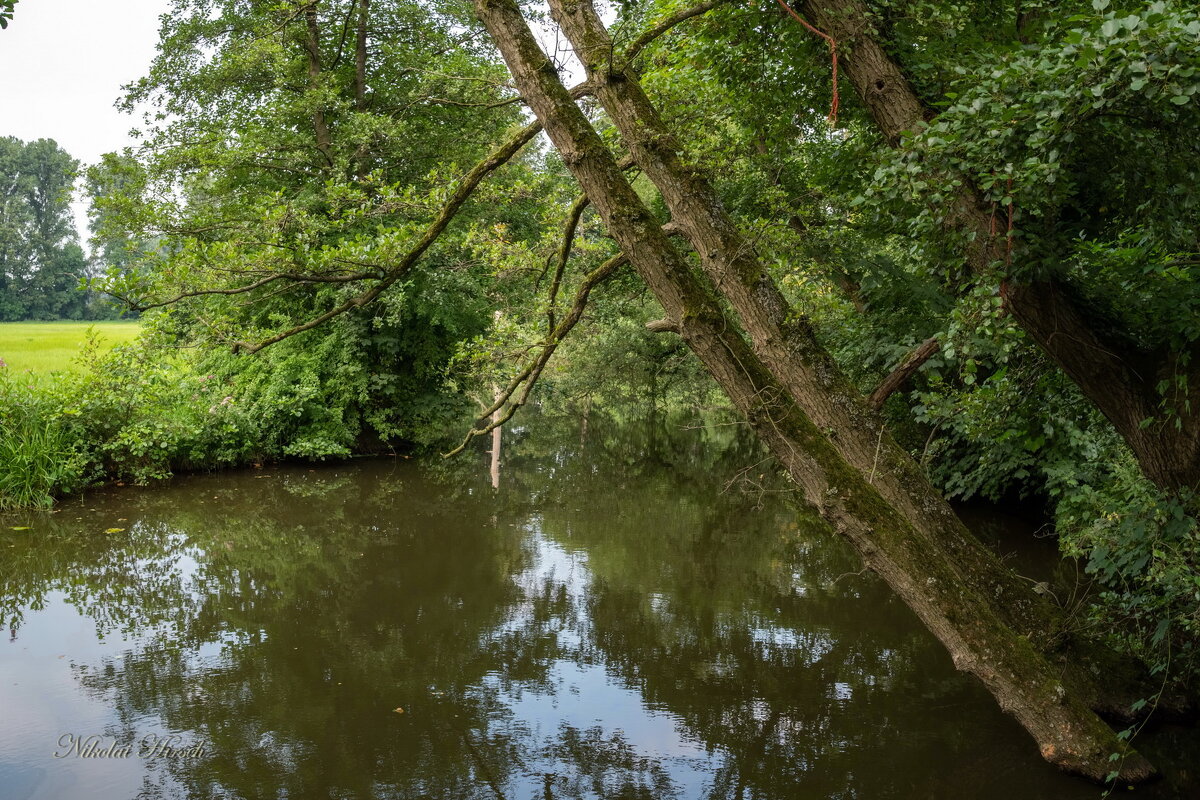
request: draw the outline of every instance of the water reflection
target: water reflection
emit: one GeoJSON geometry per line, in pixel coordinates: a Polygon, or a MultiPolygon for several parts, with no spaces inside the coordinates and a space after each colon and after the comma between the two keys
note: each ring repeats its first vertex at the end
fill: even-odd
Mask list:
{"type": "Polygon", "coordinates": [[[286,468],[180,480],[170,488],[97,494],[52,515],[24,516],[0,533],[0,611],[9,630],[0,698],[0,797],[88,797],[307,798],[677,798],[1096,797],[1097,790],[1053,772],[980,686],[954,672],[942,650],[905,609],[814,521],[784,507],[766,461],[737,425],[685,431],[674,425],[607,425],[594,414],[586,436],[541,422],[505,441],[504,480],[495,492],[488,457],[424,464],[385,461],[318,469],[286,468]],[[133,743],[149,733],[178,736],[204,753],[177,759],[54,759],[55,742],[66,731],[133,743]]]}

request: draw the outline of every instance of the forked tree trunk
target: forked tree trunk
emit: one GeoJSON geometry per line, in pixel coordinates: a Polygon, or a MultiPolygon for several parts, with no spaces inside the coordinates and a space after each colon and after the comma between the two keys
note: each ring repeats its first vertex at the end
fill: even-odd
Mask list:
{"type": "MultiPolygon", "coordinates": [[[[1135,455],[1145,476],[1163,489],[1200,488],[1200,376],[1197,355],[1141,351],[1109,334],[1103,323],[1091,318],[1065,288],[1054,280],[1021,282],[1010,279],[1002,288],[1005,302],[1014,319],[1108,419],[1135,455]],[[1180,375],[1187,376],[1186,388],[1163,397],[1158,388],[1162,381],[1172,382],[1180,375]]],[[[838,42],[843,68],[882,135],[896,147],[904,134],[921,126],[930,115],[901,70],[874,36],[872,18],[863,0],[799,0],[797,5],[810,21],[838,42]]],[[[972,242],[965,255],[971,269],[986,278],[995,264],[1007,260],[1007,241],[992,234],[989,214],[980,192],[965,179],[947,224],[968,235],[972,242]]]]}
{"type": "MultiPolygon", "coordinates": [[[[839,533],[848,539],[872,569],[881,575],[949,650],[957,666],[978,676],[998,700],[1034,737],[1046,758],[1060,767],[1099,780],[1110,770],[1109,754],[1124,749],[1109,728],[1064,687],[1055,672],[1024,636],[1017,635],[994,611],[993,604],[978,591],[979,579],[964,581],[964,575],[979,565],[957,563],[954,551],[915,527],[888,502],[860,471],[850,466],[751,347],[708,289],[698,280],[626,180],[613,157],[560,82],[555,67],[539,47],[513,0],[475,0],[477,12],[501,51],[521,93],[625,254],[679,329],[680,334],[803,491],[803,495],[839,533]]],[[[1122,778],[1133,782],[1148,777],[1154,770],[1142,757],[1130,750],[1121,765],[1122,778]]],[[[808,397],[823,397],[828,405],[840,405],[843,396],[820,382],[806,389],[808,397]]]]}
{"type": "MultiPolygon", "coordinates": [[[[672,216],[672,225],[690,241],[709,279],[735,310],[751,340],[754,351],[814,424],[827,435],[838,454],[873,486],[913,529],[930,538],[931,545],[952,553],[961,580],[994,602],[993,607],[1002,620],[1046,655],[1065,643],[1060,612],[994,558],[967,530],[915,461],[899,446],[817,340],[812,327],[791,309],[749,243],[741,236],[706,177],[681,161],[682,149],[641,88],[635,74],[612,58],[613,44],[589,0],[550,0],[552,12],[588,70],[589,84],[614,123],[633,158],[659,190],[672,216]]],[[[1069,662],[1067,681],[1073,693],[1094,708],[1119,714],[1135,697],[1119,691],[1123,684],[1113,679],[1102,691],[1093,678],[1091,658],[1104,658],[1104,671],[1111,673],[1111,662],[1100,648],[1082,642],[1069,662]]]]}

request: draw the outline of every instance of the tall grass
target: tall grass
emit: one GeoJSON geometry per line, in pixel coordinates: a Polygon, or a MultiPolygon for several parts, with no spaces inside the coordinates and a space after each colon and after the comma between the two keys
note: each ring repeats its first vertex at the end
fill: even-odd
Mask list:
{"type": "Polygon", "coordinates": [[[52,505],[55,494],[73,488],[82,476],[85,459],[73,449],[69,432],[61,423],[61,408],[51,387],[43,380],[28,374],[18,375],[8,368],[0,368],[0,510],[13,508],[52,505]]]}

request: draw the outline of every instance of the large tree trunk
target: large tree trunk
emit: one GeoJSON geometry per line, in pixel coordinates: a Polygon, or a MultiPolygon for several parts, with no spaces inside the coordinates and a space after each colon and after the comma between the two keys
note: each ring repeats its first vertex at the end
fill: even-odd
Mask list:
{"type": "MultiPolygon", "coordinates": [[[[978,589],[979,579],[964,581],[964,575],[979,565],[958,563],[953,548],[911,525],[861,472],[848,464],[743,337],[708,289],[698,280],[630,186],[612,156],[560,82],[553,64],[541,51],[513,0],[475,0],[477,12],[499,47],[522,94],[612,234],[689,345],[802,490],[803,495],[840,534],[848,538],[872,569],[882,576],[949,650],[957,666],[978,676],[1002,705],[1033,735],[1045,757],[1065,769],[1101,780],[1110,768],[1108,755],[1124,748],[1110,730],[1059,682],[1057,674],[1027,640],[1009,628],[978,589]]],[[[823,398],[825,406],[845,402],[833,374],[829,382],[806,387],[806,399],[823,398]]],[[[1131,751],[1121,766],[1124,780],[1141,780],[1153,773],[1149,763],[1131,751]]]]}
{"type": "MultiPolygon", "coordinates": [[[[1194,361],[1180,373],[1179,355],[1139,351],[1105,331],[1105,323],[1091,319],[1063,286],[1051,280],[1022,283],[1010,280],[1002,288],[1006,304],[1014,319],[1112,423],[1136,457],[1145,476],[1163,489],[1200,488],[1200,375],[1194,361]],[[1167,405],[1157,388],[1161,380],[1187,374],[1188,396],[1171,396],[1167,405]]],[[[905,132],[915,130],[931,115],[900,69],[874,36],[870,14],[862,0],[801,0],[796,4],[811,22],[838,42],[844,70],[881,133],[895,147],[905,132]]],[[[964,179],[964,187],[947,224],[974,236],[965,257],[977,275],[988,276],[994,264],[1007,261],[1007,241],[992,234],[989,213],[977,188],[964,179]]]]}
{"type": "MultiPolygon", "coordinates": [[[[819,343],[810,325],[790,308],[750,244],[741,236],[706,177],[681,162],[682,148],[661,119],[631,71],[611,59],[612,42],[589,1],[551,0],[551,9],[588,71],[590,86],[613,121],[636,163],[659,189],[672,216],[672,226],[683,233],[698,254],[703,269],[740,318],[756,354],[816,426],[826,434],[837,451],[914,528],[953,555],[962,580],[986,598],[994,598],[994,610],[1006,624],[1048,655],[1064,642],[1060,614],[971,535],[911,457],[896,442],[819,343]]],[[[1101,691],[1085,655],[1103,658],[1099,648],[1083,644],[1069,661],[1068,683],[1091,707],[1118,714],[1132,701],[1120,681],[1109,681],[1101,691]]]]}

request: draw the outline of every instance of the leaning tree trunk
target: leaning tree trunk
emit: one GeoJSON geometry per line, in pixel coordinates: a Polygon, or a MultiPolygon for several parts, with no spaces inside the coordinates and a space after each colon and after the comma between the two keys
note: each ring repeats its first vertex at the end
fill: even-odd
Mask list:
{"type": "MultiPolygon", "coordinates": [[[[989,599],[1000,618],[1045,654],[1065,643],[1060,612],[994,558],[968,531],[908,453],[899,446],[817,340],[811,326],[791,309],[751,246],[740,234],[707,178],[681,161],[682,147],[663,122],[628,66],[612,58],[613,43],[589,0],[550,0],[551,10],[588,71],[589,84],[611,118],[633,158],[659,190],[672,216],[672,225],[691,242],[708,277],[737,313],[759,358],[820,430],[825,431],[840,456],[863,476],[910,525],[953,556],[961,580],[989,599]]],[[[1070,663],[1068,682],[1073,692],[1094,708],[1119,715],[1134,698],[1118,690],[1127,684],[1113,681],[1101,689],[1092,676],[1093,659],[1103,660],[1107,672],[1112,663],[1102,649],[1082,642],[1070,663]]]]}
{"type": "MultiPolygon", "coordinates": [[[[1140,351],[1108,334],[1103,325],[1090,318],[1061,283],[1051,280],[1025,282],[1010,279],[1001,288],[1006,306],[1018,324],[1064,372],[1110,421],[1132,451],[1146,477],[1163,489],[1200,488],[1200,376],[1194,359],[1189,367],[1187,355],[1140,351]],[[1158,385],[1179,375],[1188,375],[1186,395],[1170,397],[1169,413],[1158,385]]],[[[799,0],[798,6],[818,28],[837,40],[844,70],[877,127],[892,146],[898,146],[904,133],[919,128],[930,114],[896,63],[876,39],[870,13],[863,0],[799,0]]],[[[991,265],[1006,261],[1006,243],[991,232],[990,217],[980,191],[965,179],[947,224],[967,234],[971,243],[965,255],[972,270],[983,278],[991,274],[991,265]]]]}
{"type": "MultiPolygon", "coordinates": [[[[514,0],[475,0],[476,10],[508,64],[516,85],[625,254],[680,330],[680,334],[803,491],[803,495],[840,534],[848,538],[872,569],[881,575],[949,650],[957,666],[979,677],[1002,705],[1034,736],[1045,758],[1067,770],[1102,780],[1111,766],[1108,755],[1125,749],[1105,724],[1063,687],[1055,672],[1024,636],[1017,635],[995,612],[992,603],[962,574],[975,566],[958,564],[953,551],[915,527],[887,501],[864,475],[846,462],[748,344],[712,294],[698,280],[626,180],[612,156],[560,82],[554,66],[537,45],[514,0]]],[[[1147,761],[1129,750],[1120,768],[1124,780],[1142,780],[1154,771],[1147,761]]],[[[819,384],[808,388],[809,395],[834,394],[819,384]]]]}

